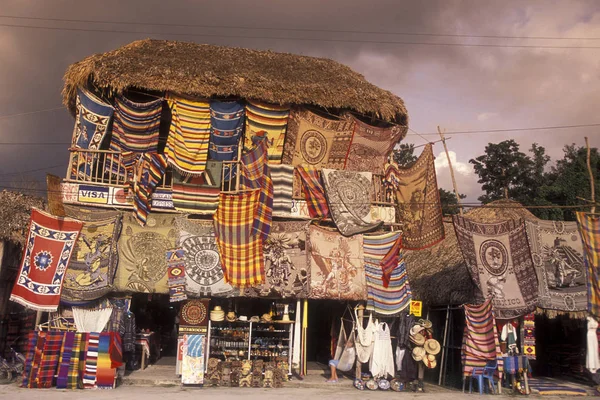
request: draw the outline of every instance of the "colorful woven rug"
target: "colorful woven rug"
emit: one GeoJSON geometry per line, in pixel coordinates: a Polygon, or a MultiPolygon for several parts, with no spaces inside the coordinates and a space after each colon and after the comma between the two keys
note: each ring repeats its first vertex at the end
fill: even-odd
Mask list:
{"type": "MultiPolygon", "coordinates": [[[[36,349],[38,345],[39,335],[39,331],[30,331],[28,335],[27,348],[26,347],[25,358],[24,371],[23,371],[21,387],[27,388],[32,387],[31,385],[35,383],[35,374],[37,374],[37,368],[34,368],[34,360],[36,352],[36,349]]],[[[43,344],[40,345],[43,347],[43,344]]]]}
{"type": "Polygon", "coordinates": [[[387,164],[385,171],[385,183],[394,191],[400,214],[400,219],[403,224],[403,238],[404,248],[408,250],[420,250],[433,245],[444,239],[444,231],[441,205],[437,183],[432,145],[428,143],[416,162],[410,168],[399,168],[396,163],[387,164]]]}
{"type": "Polygon", "coordinates": [[[221,190],[221,186],[223,163],[219,161],[208,161],[205,173],[199,177],[190,176],[186,177],[174,171],[172,186],[174,207],[179,211],[184,211],[196,213],[212,213],[217,209],[219,194],[221,190]]]}
{"type": "Polygon", "coordinates": [[[359,172],[323,169],[322,176],[330,214],[339,231],[345,236],[350,236],[355,234],[367,232],[375,229],[382,225],[382,221],[374,222],[371,221],[371,208],[372,174],[369,172],[359,172]]]}
{"type": "Polygon", "coordinates": [[[363,252],[363,235],[356,235],[349,237],[344,237],[337,232],[314,226],[309,226],[309,236],[307,241],[308,261],[310,265],[310,298],[356,300],[365,300],[367,296],[363,252]]]}
{"type": "Polygon", "coordinates": [[[557,380],[545,378],[531,378],[529,381],[529,385],[532,390],[539,392],[539,395],[554,396],[587,396],[588,393],[585,389],[564,383],[557,380]]]}
{"type": "Polygon", "coordinates": [[[166,156],[156,153],[144,153],[141,157],[136,166],[133,184],[133,192],[134,196],[133,203],[133,213],[140,225],[144,226],[151,210],[151,198],[157,186],[164,176],[166,170],[167,164],[166,156]]]}
{"type": "Polygon", "coordinates": [[[309,214],[311,218],[324,218],[328,217],[330,212],[325,194],[324,188],[321,183],[320,173],[317,169],[311,168],[306,168],[301,166],[296,169],[302,181],[303,191],[306,201],[309,214]]]}
{"type": "Polygon", "coordinates": [[[170,129],[165,150],[170,165],[184,175],[197,175],[202,174],[205,168],[208,156],[208,150],[211,128],[210,106],[208,102],[194,100],[169,94],[168,101],[172,114],[170,129]]]}
{"type": "Polygon", "coordinates": [[[264,244],[264,249],[266,277],[265,282],[261,285],[246,288],[243,294],[246,297],[280,297],[307,298],[309,293],[309,269],[307,265],[307,251],[306,244],[308,229],[308,223],[304,222],[273,222],[271,232],[264,244]]]}
{"type": "Polygon", "coordinates": [[[536,349],[535,326],[535,314],[531,313],[524,316],[523,346],[523,353],[528,359],[532,360],[536,360],[536,349]]]}
{"type": "Polygon", "coordinates": [[[302,165],[319,169],[323,168],[344,169],[353,134],[354,121],[347,117],[336,120],[323,118],[305,109],[293,109],[290,116],[282,161],[282,163],[297,166],[302,165]]]}
{"type": "Polygon", "coordinates": [[[488,299],[482,305],[464,305],[465,315],[465,331],[462,349],[463,375],[470,376],[474,368],[480,368],[484,367],[488,361],[498,360],[498,370],[502,376],[502,367],[503,361],[500,349],[494,313],[492,306],[492,302],[488,299]]]}
{"type": "Polygon", "coordinates": [[[260,235],[252,235],[252,226],[256,217],[260,193],[260,189],[236,194],[220,193],[219,206],[214,216],[215,232],[226,282],[230,283],[234,287],[254,286],[263,282],[265,273],[264,268],[263,243],[260,235]]]}
{"type": "Polygon", "coordinates": [[[57,311],[64,277],[76,242],[84,223],[69,218],[55,217],[40,210],[32,208],[28,237],[19,273],[11,294],[10,299],[32,309],[42,311],[57,311]]]}
{"type": "Polygon", "coordinates": [[[203,384],[204,380],[205,336],[206,335],[184,335],[183,346],[182,375],[182,384],[203,384]]]}
{"type": "Polygon", "coordinates": [[[246,127],[244,145],[245,151],[250,151],[262,137],[266,137],[268,142],[268,156],[270,164],[280,164],[283,155],[289,112],[289,107],[265,103],[257,101],[248,101],[246,105],[246,127]]]}
{"type": "Polygon", "coordinates": [[[96,369],[96,387],[100,389],[111,389],[115,386],[116,369],[112,366],[113,362],[111,359],[111,352],[110,354],[111,347],[114,347],[113,341],[117,340],[115,336],[120,336],[113,332],[107,332],[102,334],[101,332],[98,343],[98,355],[96,369]]]}
{"type": "Polygon", "coordinates": [[[389,155],[396,144],[405,137],[407,130],[397,125],[388,128],[374,127],[363,122],[352,116],[354,123],[354,131],[352,140],[345,167],[346,170],[355,171],[369,171],[375,174],[382,175],[389,155]]]}
{"type": "Polygon", "coordinates": [[[124,214],[123,219],[123,229],[118,242],[119,262],[114,284],[116,291],[123,292],[154,293],[168,293],[167,280],[167,270],[165,260],[165,250],[175,247],[176,231],[174,224],[175,215],[153,214],[149,216],[145,227],[140,226],[132,214],[124,214]]]}
{"type": "Polygon", "coordinates": [[[82,380],[84,389],[91,389],[96,388],[97,375],[99,350],[100,333],[89,333],[86,344],[85,349],[85,368],[83,372],[83,376],[82,380]]]}
{"type": "Polygon", "coordinates": [[[398,231],[376,235],[363,235],[365,269],[367,290],[367,309],[383,315],[392,315],[404,310],[410,303],[412,296],[401,247],[399,249],[395,244],[401,242],[401,235],[398,231]],[[384,281],[384,273],[381,265],[386,258],[395,259],[394,267],[389,276],[387,286],[384,281]]]}
{"type": "Polygon", "coordinates": [[[53,386],[53,380],[58,368],[61,349],[64,338],[64,332],[47,332],[41,358],[40,365],[36,379],[36,387],[41,388],[49,388],[53,386]]]}
{"type": "Polygon", "coordinates": [[[185,251],[181,248],[167,250],[166,255],[166,259],[170,300],[170,302],[175,302],[182,301],[187,299],[186,290],[185,256],[185,251]]]}
{"type": "Polygon", "coordinates": [[[85,350],[89,333],[75,333],[72,351],[67,374],[66,389],[72,389],[83,388],[82,375],[85,364],[85,350]]]}
{"type": "Polygon", "coordinates": [[[261,189],[259,203],[252,229],[252,235],[259,235],[264,241],[270,233],[273,209],[273,182],[270,175],[270,171],[268,163],[267,146],[267,142],[263,139],[255,148],[241,157],[242,166],[241,167],[241,190],[261,189]]]}
{"type": "Polygon", "coordinates": [[[600,260],[600,217],[587,214],[583,212],[577,212],[576,214],[580,233],[583,240],[583,247],[585,254],[585,261],[587,268],[588,310],[595,317],[600,317],[600,282],[599,278],[600,260]]]}
{"type": "Polygon", "coordinates": [[[57,389],[66,389],[68,382],[69,367],[73,353],[73,348],[75,341],[76,332],[64,332],[64,339],[61,346],[59,364],[57,376],[57,383],[56,385],[57,389]]]}
{"type": "Polygon", "coordinates": [[[240,102],[224,102],[215,100],[210,102],[210,117],[211,127],[210,142],[216,145],[238,145],[244,126],[244,120],[245,110],[244,105],[240,102]]]}
{"type": "Polygon", "coordinates": [[[294,167],[289,165],[281,164],[277,165],[269,165],[271,176],[273,183],[273,191],[274,195],[273,202],[273,214],[289,214],[293,205],[292,199],[293,189],[293,183],[294,167]]]}
{"type": "Polygon", "coordinates": [[[535,265],[539,283],[539,308],[564,311],[587,311],[587,275],[584,261],[582,243],[576,222],[552,221],[535,220],[537,221],[526,221],[527,234],[533,260],[535,265]]]}
{"type": "Polygon", "coordinates": [[[471,274],[473,280],[481,291],[484,297],[492,299],[496,316],[501,319],[512,319],[534,311],[538,300],[538,283],[527,239],[524,220],[512,220],[496,223],[477,223],[460,216],[454,216],[454,225],[460,249],[471,274]]]}
{"type": "Polygon", "coordinates": [[[194,220],[184,217],[176,218],[175,224],[178,231],[178,240],[177,245],[184,249],[185,253],[186,279],[186,290],[189,295],[194,297],[209,296],[230,296],[234,295],[234,291],[230,284],[225,282],[223,270],[221,264],[221,257],[218,249],[214,231],[214,225],[212,221],[206,221],[194,220]]]}
{"type": "Polygon", "coordinates": [[[72,304],[79,302],[85,302],[99,298],[111,291],[118,260],[117,242],[121,231],[121,217],[117,216],[103,221],[89,222],[84,222],[83,227],[74,247],[74,252],[65,275],[61,298],[72,304]]]}

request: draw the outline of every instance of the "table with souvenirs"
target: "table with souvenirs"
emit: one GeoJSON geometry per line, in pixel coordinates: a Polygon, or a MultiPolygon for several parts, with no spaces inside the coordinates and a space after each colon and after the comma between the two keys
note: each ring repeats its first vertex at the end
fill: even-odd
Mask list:
{"type": "Polygon", "coordinates": [[[160,356],[160,343],[158,334],[154,332],[141,332],[136,334],[135,345],[141,349],[141,368],[142,370],[146,368],[148,362],[155,362],[160,356]]]}

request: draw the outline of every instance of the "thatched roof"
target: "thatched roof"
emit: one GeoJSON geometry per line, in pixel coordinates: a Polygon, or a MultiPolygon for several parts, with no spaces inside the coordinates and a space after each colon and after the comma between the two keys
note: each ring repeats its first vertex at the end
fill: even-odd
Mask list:
{"type": "Polygon", "coordinates": [[[43,209],[45,208],[45,201],[41,198],[27,195],[20,193],[4,190],[0,192],[0,240],[7,240],[16,243],[23,244],[26,239],[32,207],[43,209]]]}
{"type": "Polygon", "coordinates": [[[427,249],[415,251],[406,251],[405,256],[406,266],[410,284],[415,299],[424,301],[428,306],[461,304],[474,302],[477,291],[476,287],[472,280],[462,256],[456,237],[452,223],[444,222],[445,240],[427,249]]]}
{"type": "Polygon", "coordinates": [[[108,90],[112,93],[120,93],[129,88],[160,92],[167,91],[202,97],[223,97],[232,96],[281,104],[308,104],[331,109],[348,109],[407,126],[407,112],[403,101],[397,96],[366,81],[363,76],[344,65],[329,59],[303,56],[293,54],[172,41],[146,39],[133,42],[119,49],[102,54],[95,54],[69,66],[64,77],[63,102],[73,113],[77,87],[92,82],[97,88],[108,90]]]}
{"type": "Polygon", "coordinates": [[[537,220],[538,218],[525,208],[518,202],[511,200],[502,199],[502,200],[493,201],[481,207],[475,208],[465,213],[465,217],[477,222],[484,223],[490,223],[503,221],[511,219],[537,220]]]}

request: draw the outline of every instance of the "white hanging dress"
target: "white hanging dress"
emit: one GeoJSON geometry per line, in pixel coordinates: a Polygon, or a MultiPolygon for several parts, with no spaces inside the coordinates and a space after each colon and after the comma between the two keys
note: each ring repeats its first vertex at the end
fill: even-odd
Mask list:
{"type": "Polygon", "coordinates": [[[586,363],[586,367],[591,373],[595,373],[600,368],[600,364],[598,342],[596,331],[599,325],[597,321],[592,317],[587,316],[587,346],[586,363]]]}
{"type": "Polygon", "coordinates": [[[387,378],[388,375],[395,376],[394,365],[394,358],[389,328],[386,322],[378,324],[376,333],[375,334],[375,338],[372,356],[370,364],[370,371],[374,378],[387,378]]]}
{"type": "Polygon", "coordinates": [[[374,343],[376,326],[373,321],[372,314],[370,314],[366,329],[365,327],[364,329],[358,317],[355,309],[356,321],[358,321],[356,328],[357,333],[356,338],[355,345],[357,356],[358,361],[362,363],[367,363],[370,359],[373,352],[374,343]]]}

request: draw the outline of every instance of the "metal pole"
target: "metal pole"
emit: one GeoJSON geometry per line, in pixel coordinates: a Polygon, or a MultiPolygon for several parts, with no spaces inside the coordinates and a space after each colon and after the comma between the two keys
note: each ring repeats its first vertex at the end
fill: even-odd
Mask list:
{"type": "Polygon", "coordinates": [[[444,364],[446,360],[445,357],[446,353],[447,339],[447,334],[450,309],[450,305],[447,305],[446,314],[445,324],[444,329],[444,334],[443,338],[442,351],[440,363],[440,370],[438,382],[438,385],[442,386],[442,382],[444,374],[444,364]]]}
{"type": "Polygon", "coordinates": [[[592,202],[591,213],[595,213],[595,183],[593,173],[592,171],[590,158],[591,158],[590,152],[590,148],[588,140],[588,138],[586,135],[585,140],[587,151],[587,160],[586,160],[588,172],[589,173],[590,181],[591,200],[592,202]]]}

